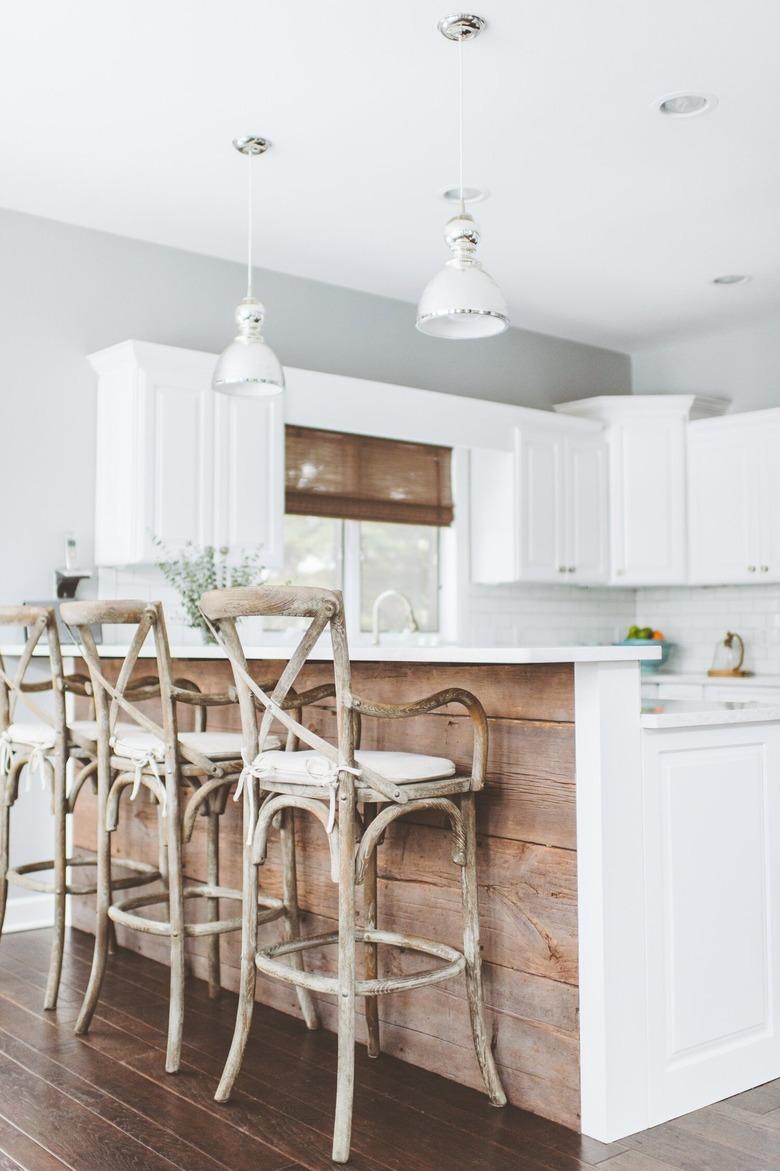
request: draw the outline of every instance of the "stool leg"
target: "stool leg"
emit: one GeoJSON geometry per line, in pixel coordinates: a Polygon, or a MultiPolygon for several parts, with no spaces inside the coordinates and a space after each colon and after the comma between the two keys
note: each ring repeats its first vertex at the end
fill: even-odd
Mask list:
{"type": "MultiPolygon", "coordinates": [[[[217,812],[209,807],[207,833],[207,881],[209,885],[219,886],[219,821],[217,812]]],[[[208,944],[208,996],[214,1001],[220,994],[220,938],[216,934],[209,937],[208,944]]],[[[207,919],[212,922],[217,921],[219,916],[219,900],[207,898],[207,919]]]]}
{"type": "Polygon", "coordinates": [[[464,953],[466,960],[465,976],[473,1039],[478,1062],[491,1103],[496,1106],[503,1106],[507,1101],[494,1060],[489,1034],[485,1022],[480,948],[476,855],[476,831],[475,798],[473,793],[465,793],[461,798],[461,809],[466,847],[464,864],[461,868],[464,921],[464,953]]]}
{"type": "Polygon", "coordinates": [[[63,751],[58,749],[52,771],[52,779],[54,814],[54,865],[53,869],[55,909],[53,941],[44,1004],[44,1010],[53,1010],[56,1005],[61,975],[64,946],[66,899],[66,825],[67,812],[66,803],[64,757],[63,751]]]}
{"type": "MultiPolygon", "coordinates": [[[[367,863],[363,884],[364,914],[365,926],[370,929],[377,928],[377,847],[371,853],[367,863]]],[[[380,1031],[378,1009],[378,996],[368,996],[364,998],[367,1035],[367,1052],[369,1057],[376,1058],[380,1055],[380,1031]]],[[[378,975],[378,945],[366,943],[364,947],[365,965],[365,979],[376,979],[378,975]]],[[[377,809],[376,804],[366,804],[364,812],[364,823],[367,828],[376,815],[377,809]]]]}
{"type": "MultiPolygon", "coordinates": [[[[99,750],[97,775],[96,882],[96,923],[92,965],[87,987],[75,1028],[75,1034],[82,1035],[88,1031],[99,997],[105,971],[108,945],[109,925],[108,910],[110,902],[110,836],[106,826],[107,803],[110,779],[110,764],[107,754],[99,750]]],[[[105,739],[107,745],[108,738],[106,734],[105,739]]]]}
{"type": "MultiPolygon", "coordinates": [[[[294,809],[288,808],[282,812],[280,835],[283,885],[283,899],[285,907],[284,926],[285,940],[300,938],[300,917],[297,893],[297,874],[296,865],[294,809]]],[[[317,1029],[320,1023],[318,1013],[310,991],[306,988],[296,987],[299,1004],[306,1027],[311,1030],[317,1029]]],[[[304,970],[303,953],[294,953],[291,957],[292,965],[300,970],[304,970]]]]}
{"type": "MultiPolygon", "coordinates": [[[[246,790],[244,795],[242,896],[242,933],[238,1007],[231,1046],[215,1096],[215,1101],[224,1102],[229,1099],[241,1066],[252,1021],[257,970],[255,964],[257,948],[258,880],[258,869],[252,861],[252,846],[246,844],[249,826],[250,796],[246,790]]],[[[246,780],[246,786],[257,784],[252,777],[246,780]]]]}
{"type": "Polygon", "coordinates": [[[355,878],[354,857],[355,835],[355,809],[354,788],[351,775],[340,773],[338,803],[339,865],[338,1022],[338,1057],[337,1090],[332,1155],[333,1162],[344,1163],[349,1160],[354,1089],[355,1043],[355,878]]]}
{"type": "Polygon", "coordinates": [[[181,834],[175,766],[167,764],[167,812],[168,898],[170,930],[170,997],[167,1047],[165,1068],[168,1073],[176,1073],[180,1067],[184,1008],[185,954],[184,908],[181,834]]]}

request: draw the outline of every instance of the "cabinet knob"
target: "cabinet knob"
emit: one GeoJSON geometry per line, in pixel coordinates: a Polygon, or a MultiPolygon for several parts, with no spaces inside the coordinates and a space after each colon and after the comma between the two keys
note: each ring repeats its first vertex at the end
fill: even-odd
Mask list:
{"type": "Polygon", "coordinates": [[[749,565],[747,566],[748,572],[752,573],[756,572],[756,566],[754,565],[749,565]]]}
{"type": "Polygon", "coordinates": [[[577,567],[571,566],[569,566],[567,571],[569,572],[567,573],[574,573],[576,568],[577,567]]]}
{"type": "Polygon", "coordinates": [[[765,565],[760,566],[760,571],[763,573],[767,573],[769,569],[769,567],[765,565]]]}
{"type": "Polygon", "coordinates": [[[561,575],[562,574],[566,573],[566,567],[564,566],[560,566],[558,567],[558,571],[561,575]]]}
{"type": "Polygon", "coordinates": [[[625,575],[625,569],[619,567],[616,571],[616,575],[621,576],[625,575]]]}

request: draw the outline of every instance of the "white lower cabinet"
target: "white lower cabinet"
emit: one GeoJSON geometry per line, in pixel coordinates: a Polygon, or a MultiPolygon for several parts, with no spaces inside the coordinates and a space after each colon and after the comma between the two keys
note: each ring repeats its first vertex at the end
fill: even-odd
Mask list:
{"type": "Polygon", "coordinates": [[[648,1003],[648,1064],[649,1124],[653,1125],[780,1076],[780,864],[780,722],[643,731],[646,952],[648,1003]]]}

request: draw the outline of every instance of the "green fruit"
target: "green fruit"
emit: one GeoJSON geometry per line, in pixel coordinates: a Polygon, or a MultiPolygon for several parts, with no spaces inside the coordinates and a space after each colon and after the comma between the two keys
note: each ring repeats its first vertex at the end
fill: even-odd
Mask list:
{"type": "Polygon", "coordinates": [[[643,639],[648,639],[648,640],[653,638],[653,629],[649,627],[642,627],[639,631],[636,637],[643,639]]]}
{"type": "Polygon", "coordinates": [[[631,639],[639,637],[639,628],[635,625],[631,625],[628,630],[627,638],[631,639]]]}

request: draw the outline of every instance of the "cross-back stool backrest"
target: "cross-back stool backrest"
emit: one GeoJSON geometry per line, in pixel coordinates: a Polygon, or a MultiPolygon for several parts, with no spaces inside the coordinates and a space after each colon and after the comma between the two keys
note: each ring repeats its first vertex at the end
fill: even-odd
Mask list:
{"type": "MultiPolygon", "coordinates": [[[[321,753],[340,772],[355,773],[355,722],[351,692],[351,672],[343,600],[340,591],[309,587],[256,586],[231,588],[206,592],[201,598],[200,607],[231,662],[240,706],[246,753],[253,755],[262,751],[273,719],[278,720],[300,741],[321,753]],[[319,638],[327,630],[330,636],[334,667],[337,744],[333,746],[294,718],[281,707],[319,638]],[[250,675],[236,624],[241,617],[279,617],[309,618],[309,624],[272,691],[265,692],[250,675]],[[257,706],[264,710],[258,729],[256,715],[257,706]]],[[[398,799],[397,786],[362,763],[358,772],[363,780],[392,800],[398,799]]]]}
{"type": "Polygon", "coordinates": [[[244,731],[252,742],[251,751],[263,750],[273,718],[278,719],[310,746],[320,748],[322,743],[314,734],[299,724],[279,706],[287,699],[314,646],[324,632],[329,631],[333,654],[338,746],[341,759],[351,765],[354,750],[351,715],[348,705],[350,686],[350,665],[342,597],[339,591],[310,587],[257,586],[228,588],[206,592],[201,599],[201,610],[214,629],[233,666],[244,731]],[[309,624],[272,691],[266,692],[249,677],[246,660],[236,625],[238,618],[249,617],[289,617],[309,619],[309,624]],[[259,699],[264,712],[258,729],[255,699],[259,699]]]}
{"type": "Polygon", "coordinates": [[[171,653],[162,603],[130,600],[64,602],[59,609],[63,620],[77,635],[92,681],[99,729],[112,738],[117,721],[131,719],[141,730],[152,733],[161,740],[173,759],[184,760],[209,775],[222,775],[219,766],[191,746],[182,744],[178,735],[176,704],[177,682],[173,679],[171,653]],[[91,628],[100,624],[115,624],[135,627],[115,683],[111,683],[106,677],[91,628]],[[142,648],[150,633],[153,640],[158,676],[158,686],[138,688],[130,681],[142,648]],[[132,701],[145,696],[159,699],[162,711],[162,720],[160,725],[132,701]]]}
{"type": "Polygon", "coordinates": [[[20,644],[19,661],[14,670],[9,671],[0,655],[0,733],[5,732],[18,716],[17,711],[20,702],[34,718],[52,726],[57,734],[64,734],[66,717],[65,698],[65,680],[55,611],[48,607],[25,605],[0,605],[0,627],[6,626],[26,628],[27,634],[24,642],[20,644]],[[47,639],[49,679],[30,683],[26,678],[34,653],[45,633],[47,639]],[[53,694],[53,712],[45,709],[30,698],[30,691],[44,691],[51,688],[53,694]]]}
{"type": "Polygon", "coordinates": [[[177,735],[176,711],[172,688],[172,666],[164,614],[160,603],[131,600],[102,601],[102,600],[63,602],[60,612],[63,620],[75,633],[90,672],[98,721],[112,737],[118,720],[132,720],[143,730],[153,732],[169,747],[175,746],[177,735]],[[140,652],[150,633],[153,641],[159,681],[159,696],[162,712],[162,724],[158,725],[127,698],[127,692],[132,690],[130,680],[138,661],[140,652]],[[92,630],[92,626],[105,623],[135,627],[115,684],[106,678],[92,630]]]}

